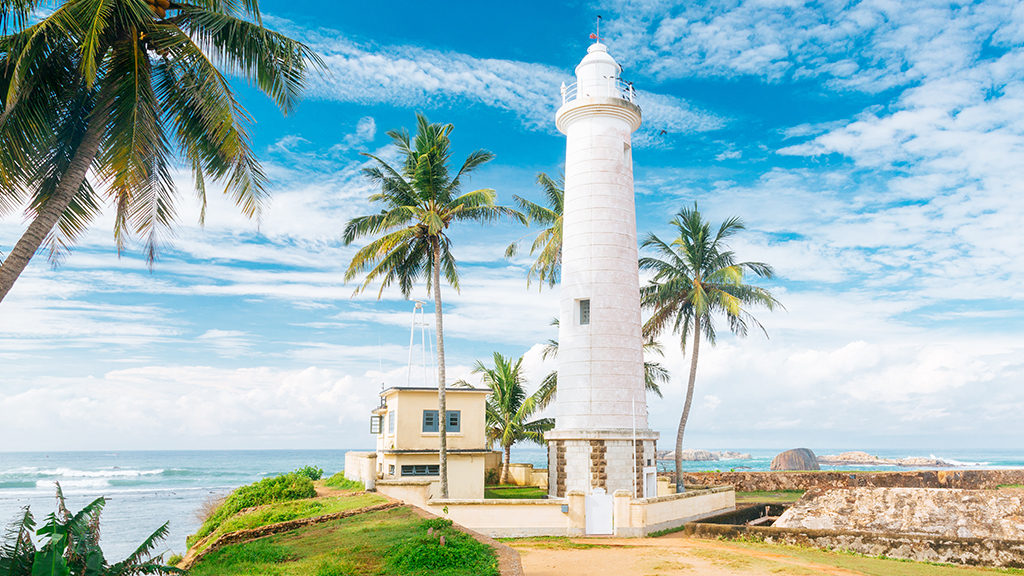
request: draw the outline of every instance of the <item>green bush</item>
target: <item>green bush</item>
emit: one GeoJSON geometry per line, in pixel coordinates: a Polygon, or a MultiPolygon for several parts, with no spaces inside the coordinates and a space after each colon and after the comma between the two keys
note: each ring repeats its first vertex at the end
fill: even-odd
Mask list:
{"type": "Polygon", "coordinates": [[[168,566],[176,567],[180,562],[184,559],[182,555],[178,554],[173,554],[168,558],[167,563],[168,566]]]}
{"type": "Polygon", "coordinates": [[[500,475],[497,469],[493,468],[486,469],[485,478],[485,485],[491,486],[494,485],[498,485],[500,480],[500,475]]]}
{"type": "Polygon", "coordinates": [[[340,471],[324,481],[324,485],[330,487],[341,489],[354,490],[365,490],[365,487],[363,483],[359,481],[355,481],[345,478],[344,471],[340,471]]]}
{"type": "Polygon", "coordinates": [[[421,522],[422,533],[394,546],[385,557],[386,572],[411,576],[430,576],[470,574],[484,576],[498,576],[497,561],[493,550],[469,536],[452,528],[452,521],[444,519],[432,519],[421,522]],[[442,547],[440,540],[443,535],[445,543],[442,547]],[[431,534],[427,533],[428,529],[432,529],[431,534]]]}
{"type": "Polygon", "coordinates": [[[322,478],[324,472],[321,468],[308,465],[298,469],[293,472],[298,475],[307,477],[312,481],[316,481],[322,478]]]}
{"type": "Polygon", "coordinates": [[[238,488],[229,495],[224,502],[202,525],[196,534],[190,536],[185,540],[189,547],[211,533],[226,520],[243,509],[267,504],[316,497],[316,492],[312,482],[308,477],[293,472],[276,477],[266,478],[255,483],[238,488]]]}

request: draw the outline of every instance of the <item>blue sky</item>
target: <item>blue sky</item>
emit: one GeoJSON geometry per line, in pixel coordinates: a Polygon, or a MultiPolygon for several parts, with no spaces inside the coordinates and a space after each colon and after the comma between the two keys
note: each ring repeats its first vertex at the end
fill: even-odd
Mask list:
{"type": "MultiPolygon", "coordinates": [[[[616,3],[387,3],[263,2],[267,24],[311,44],[329,63],[330,76],[314,80],[298,113],[284,119],[265,97],[238,86],[254,118],[253,142],[273,182],[273,199],[258,227],[222,198],[212,199],[205,228],[200,229],[187,173],[180,174],[179,228],[151,274],[138,247],[117,258],[109,210],[62,266],[54,270],[38,257],[0,307],[0,450],[367,447],[368,416],[382,379],[390,385],[406,383],[411,304],[394,291],[355,297],[341,278],[355,248],[341,246],[340,233],[347,219],[374,209],[364,200],[373,191],[359,173],[366,150],[394,158],[385,131],[413,126],[415,111],[455,125],[456,158],[485,147],[498,156],[470,184],[495,189],[504,204],[515,195],[540,200],[534,174],[559,171],[565,142],[552,123],[562,81],[569,83],[599,13],[609,49],[639,89],[645,124],[633,137],[639,231],[667,235],[670,214],[695,201],[713,221],[740,215],[749,228],[731,244],[741,258],[772,263],[779,277],[769,283],[788,311],[757,314],[771,336],[721,337],[717,348],[703,347],[686,446],[698,448],[926,449],[1021,446],[1024,252],[1020,224],[1024,219],[1024,9],[1016,2],[714,2],[697,5],[641,0],[616,3]]],[[[506,262],[502,249],[527,230],[504,224],[454,231],[463,277],[462,292],[445,291],[449,373],[469,378],[470,367],[493,352],[523,356],[534,384],[554,366],[540,358],[540,344],[557,334],[547,323],[557,312],[557,291],[526,290],[527,257],[506,262]]],[[[649,398],[650,420],[670,447],[682,404],[687,360],[668,334],[663,362],[674,374],[663,399],[649,398]]],[[[20,213],[0,217],[0,251],[7,252],[25,227],[20,213]]]]}

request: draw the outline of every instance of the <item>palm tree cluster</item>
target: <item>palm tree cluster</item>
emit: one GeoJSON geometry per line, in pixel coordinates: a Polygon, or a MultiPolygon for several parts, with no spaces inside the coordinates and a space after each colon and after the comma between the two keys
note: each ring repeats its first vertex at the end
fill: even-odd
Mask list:
{"type": "Polygon", "coordinates": [[[725,242],[745,227],[743,221],[735,217],[725,220],[715,231],[694,204],[694,209],[682,209],[670,222],[678,234],[669,244],[653,234],[646,236],[640,248],[652,250],[654,256],[639,258],[639,269],[653,272],[653,278],[641,290],[641,306],[652,313],[642,328],[645,338],[652,340],[667,330],[680,335],[680,345],[684,351],[688,339],[692,337],[692,350],[687,393],[676,437],[675,464],[678,491],[683,491],[682,473],[682,442],[693,396],[701,336],[714,346],[717,334],[714,317],[718,313],[726,317],[729,329],[738,336],[746,336],[751,325],[767,331],[747,310],[752,306],[764,306],[770,311],[782,305],[767,289],[744,283],[747,271],[763,278],[773,278],[773,269],[766,264],[758,262],[738,262],[725,242]]]}
{"type": "Polygon", "coordinates": [[[4,0],[0,7],[0,145],[0,216],[23,207],[31,224],[0,266],[0,301],[5,297],[38,249],[45,243],[55,266],[101,211],[103,203],[115,208],[114,237],[120,254],[131,236],[144,237],[147,261],[152,265],[162,240],[170,235],[176,212],[177,192],[173,177],[177,157],[190,169],[204,220],[207,179],[218,180],[246,216],[258,218],[267,196],[267,180],[252,149],[247,127],[252,120],[236,98],[225,74],[238,75],[267,94],[286,115],[296,108],[310,68],[323,66],[318,56],[304,45],[263,26],[257,0],[192,0],[183,3],[164,0],[66,0],[38,22],[31,22],[38,9],[53,5],[42,0],[4,0]]]}
{"type": "Polygon", "coordinates": [[[553,418],[543,418],[531,420],[535,414],[541,411],[550,403],[551,395],[545,395],[543,387],[531,395],[527,394],[526,386],[527,382],[522,370],[523,357],[513,363],[511,358],[506,358],[498,352],[493,352],[494,367],[490,368],[477,360],[473,373],[481,375],[482,380],[493,392],[488,396],[485,407],[486,435],[488,443],[500,445],[504,454],[499,483],[504,485],[508,482],[511,448],[514,444],[525,441],[536,443],[541,445],[545,444],[544,433],[553,428],[555,423],[553,418]]]}
{"type": "MultiPolygon", "coordinates": [[[[453,176],[450,170],[452,124],[429,123],[425,115],[417,114],[417,135],[413,139],[405,129],[387,132],[403,158],[401,166],[392,166],[377,156],[366,154],[376,164],[365,169],[363,174],[381,190],[368,199],[383,206],[379,213],[353,218],[345,226],[343,240],[347,246],[363,236],[376,238],[355,252],[345,276],[346,282],[363,273],[365,279],[355,291],[359,293],[376,280],[380,280],[379,298],[385,288],[396,282],[405,298],[409,297],[417,280],[425,279],[428,292],[433,291],[437,343],[439,414],[446,414],[446,383],[441,276],[455,289],[459,291],[459,272],[448,230],[452,224],[460,222],[491,222],[505,216],[525,224],[526,218],[516,210],[497,205],[494,189],[479,189],[463,193],[462,188],[472,172],[493,158],[493,154],[482,149],[472,152],[453,176]]],[[[441,492],[444,499],[448,497],[446,418],[439,418],[441,492]]]]}
{"type": "Polygon", "coordinates": [[[142,574],[184,574],[179,569],[163,565],[160,556],[152,556],[156,546],[169,535],[168,522],[160,527],[141,543],[134,552],[121,562],[109,565],[100,546],[100,515],[106,502],[104,498],[98,498],[76,513],[71,513],[67,508],[61,488],[56,484],[57,511],[48,515],[44,524],[34,532],[42,545],[37,549],[32,536],[36,522],[27,506],[18,519],[8,528],[0,545],[0,574],[7,576],[128,576],[142,574]]]}

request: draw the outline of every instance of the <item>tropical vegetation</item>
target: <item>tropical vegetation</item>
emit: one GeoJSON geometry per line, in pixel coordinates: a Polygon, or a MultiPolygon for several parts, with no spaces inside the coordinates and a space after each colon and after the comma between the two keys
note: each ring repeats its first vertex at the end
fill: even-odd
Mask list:
{"type": "Polygon", "coordinates": [[[161,556],[153,556],[154,549],[167,536],[169,523],[165,523],[147,538],[124,560],[110,565],[100,546],[100,516],[106,502],[101,496],[76,513],[69,511],[59,483],[56,488],[57,511],[47,516],[45,522],[34,532],[36,540],[32,535],[37,523],[28,507],[24,508],[19,518],[8,528],[0,545],[0,574],[7,576],[127,576],[139,574],[178,574],[180,570],[163,565],[161,556]]]}
{"type": "Polygon", "coordinates": [[[186,539],[187,545],[191,547],[198,541],[212,533],[223,523],[243,509],[273,503],[316,497],[316,490],[309,476],[297,471],[273,477],[265,478],[254,483],[235,489],[204,521],[197,532],[186,539]]]}
{"type": "MultiPolygon", "coordinates": [[[[643,327],[644,338],[652,341],[667,330],[679,335],[681,348],[685,351],[688,339],[693,340],[687,392],[676,438],[675,461],[676,479],[681,478],[683,437],[693,398],[700,342],[702,337],[714,347],[717,335],[715,315],[724,315],[730,331],[739,336],[746,336],[751,325],[758,327],[767,335],[767,331],[748,310],[753,306],[763,306],[770,311],[783,306],[767,289],[745,283],[747,272],[768,280],[774,276],[770,265],[758,262],[738,262],[725,241],[746,228],[743,221],[736,217],[728,218],[715,231],[694,204],[693,209],[685,208],[679,211],[669,223],[675,230],[676,237],[668,243],[653,234],[646,234],[640,249],[649,250],[654,255],[639,258],[639,269],[653,273],[653,277],[641,290],[641,306],[652,314],[643,327]]],[[[684,491],[683,482],[677,481],[677,491],[684,491]]]]}
{"type": "MultiPolygon", "coordinates": [[[[480,150],[473,151],[453,175],[450,169],[452,124],[429,123],[425,115],[417,114],[417,133],[414,138],[404,129],[388,131],[388,135],[401,155],[401,165],[393,166],[378,156],[366,154],[375,165],[364,169],[364,174],[380,191],[370,196],[369,202],[382,205],[380,212],[351,219],[345,226],[343,239],[346,246],[365,236],[374,238],[355,253],[345,275],[346,282],[363,273],[364,278],[355,293],[363,291],[375,281],[380,281],[379,298],[387,286],[397,283],[403,295],[409,297],[417,280],[425,279],[428,292],[433,291],[437,345],[439,414],[447,414],[445,390],[446,382],[441,277],[458,292],[460,286],[457,262],[452,252],[452,241],[448,231],[453,224],[463,222],[484,223],[507,217],[525,224],[526,217],[516,210],[496,205],[496,192],[492,189],[462,190],[471,173],[494,157],[491,152],[480,150]]],[[[441,495],[448,498],[447,436],[447,418],[439,418],[441,495]]]]}
{"type": "Polygon", "coordinates": [[[170,236],[178,199],[173,173],[179,160],[190,170],[201,209],[200,224],[205,217],[207,180],[219,181],[245,215],[258,219],[267,196],[267,179],[251,147],[248,125],[253,121],[233,93],[226,74],[237,75],[267,94],[286,115],[296,108],[311,67],[321,66],[318,56],[306,46],[263,26],[258,1],[70,0],[55,4],[41,0],[6,0],[0,4],[0,154],[0,217],[24,206],[28,228],[0,265],[0,302],[5,297],[44,241],[52,264],[58,264],[107,203],[115,208],[114,236],[119,254],[133,235],[144,238],[146,258],[152,267],[162,240],[170,236]]]}
{"type": "MultiPolygon", "coordinates": [[[[564,176],[553,179],[542,172],[537,174],[536,181],[542,188],[547,205],[543,206],[514,195],[514,202],[527,217],[531,226],[536,224],[548,227],[537,232],[530,249],[531,257],[536,251],[537,257],[527,274],[527,286],[536,278],[541,289],[545,283],[552,288],[560,280],[562,249],[562,220],[564,208],[564,176]]],[[[505,253],[506,258],[515,257],[519,252],[523,237],[508,246],[505,253]]]]}
{"type": "Polygon", "coordinates": [[[488,396],[485,407],[486,437],[488,442],[499,445],[504,453],[499,483],[505,485],[508,481],[511,447],[518,442],[528,441],[543,445],[545,442],[544,433],[554,427],[554,418],[530,419],[547,405],[542,400],[542,390],[528,396],[526,389],[527,382],[522,367],[523,357],[513,362],[511,358],[506,358],[498,352],[493,352],[494,367],[489,367],[477,360],[473,373],[481,375],[482,381],[493,391],[488,396]]]}

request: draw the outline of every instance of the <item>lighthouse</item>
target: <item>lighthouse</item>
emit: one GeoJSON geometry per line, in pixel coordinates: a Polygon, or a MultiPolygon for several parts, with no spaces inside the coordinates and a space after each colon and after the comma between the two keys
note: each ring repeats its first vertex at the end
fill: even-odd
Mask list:
{"type": "Polygon", "coordinates": [[[637,240],[632,161],[631,134],[641,126],[641,115],[632,85],[621,80],[621,68],[600,41],[589,46],[587,54],[576,68],[576,84],[561,87],[563,104],[556,113],[556,126],[567,138],[565,169],[560,320],[555,428],[547,433],[549,456],[549,496],[564,497],[568,491],[577,490],[589,494],[628,491],[633,498],[651,497],[656,489],[655,466],[657,433],[648,428],[643,364],[637,240]]]}

